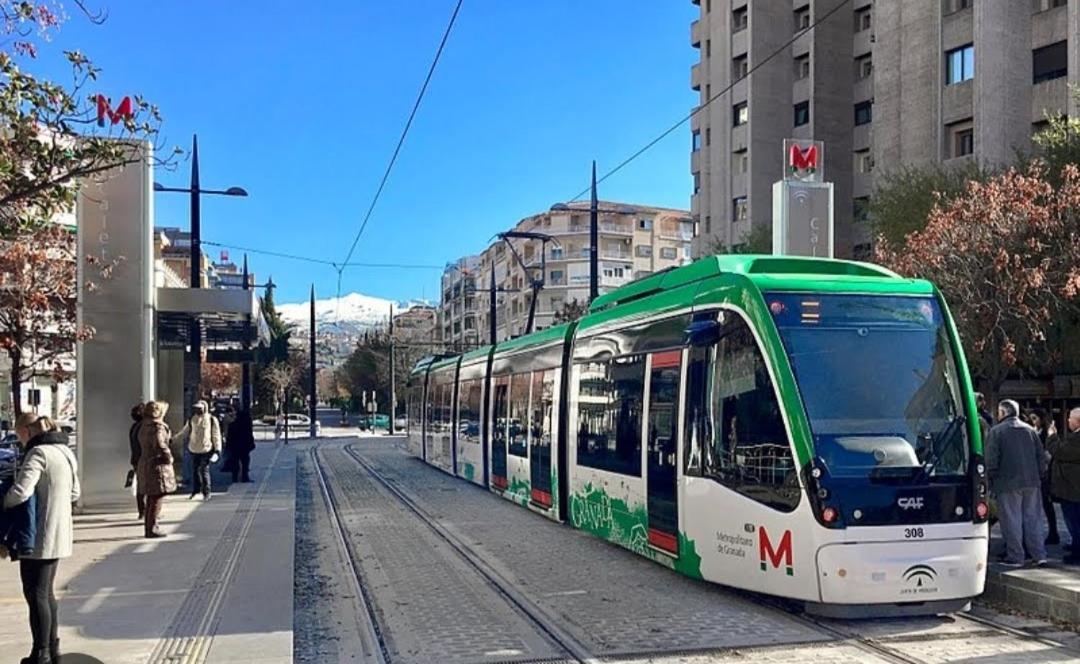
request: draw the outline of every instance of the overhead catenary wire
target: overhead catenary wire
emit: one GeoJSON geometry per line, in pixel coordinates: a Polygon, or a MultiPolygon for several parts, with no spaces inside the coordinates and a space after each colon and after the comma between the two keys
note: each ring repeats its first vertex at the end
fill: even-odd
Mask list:
{"type": "Polygon", "coordinates": [[[304,262],[329,266],[336,270],[340,267],[347,268],[414,269],[443,269],[444,266],[431,264],[385,263],[375,263],[355,262],[342,265],[329,260],[275,251],[214,242],[204,240],[200,243],[204,245],[245,252],[259,255],[263,255],[304,262]]]}
{"type": "Polygon", "coordinates": [[[419,92],[375,194],[365,214],[342,265],[347,264],[354,252],[359,240],[367,226],[384,189],[403,146],[426,92],[453,28],[464,0],[458,0],[443,35],[419,92]]]}
{"type": "MultiPolygon", "coordinates": [[[[680,119],[646,144],[596,180],[597,185],[603,182],[621,170],[675,131],[681,127],[716,100],[728,93],[734,86],[776,57],[782,54],[798,39],[814,30],[818,25],[824,22],[841,9],[851,4],[851,0],[844,0],[835,7],[827,12],[804,29],[797,32],[791,38],[760,61],[748,69],[744,75],[734,80],[720,91],[695,108],[688,114],[680,119]]],[[[592,184],[568,200],[572,202],[580,199],[591,192],[592,184]]]]}

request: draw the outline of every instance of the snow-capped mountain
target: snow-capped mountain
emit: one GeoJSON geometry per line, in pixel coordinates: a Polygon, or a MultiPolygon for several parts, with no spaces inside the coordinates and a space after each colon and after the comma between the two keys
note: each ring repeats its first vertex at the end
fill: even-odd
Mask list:
{"type": "MultiPolygon", "coordinates": [[[[406,308],[394,301],[356,293],[351,293],[341,297],[315,301],[316,326],[327,333],[339,328],[344,332],[348,333],[385,325],[392,309],[395,314],[406,308]]],[[[310,310],[309,301],[301,303],[276,305],[278,312],[285,321],[293,324],[302,329],[308,329],[310,310]]]]}

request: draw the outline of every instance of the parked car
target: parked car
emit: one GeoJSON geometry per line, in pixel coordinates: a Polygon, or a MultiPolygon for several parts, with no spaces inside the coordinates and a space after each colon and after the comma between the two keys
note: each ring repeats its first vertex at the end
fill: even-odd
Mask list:
{"type": "MultiPolygon", "coordinates": [[[[287,425],[290,435],[296,432],[305,434],[310,431],[310,418],[306,415],[295,413],[289,413],[287,425]]],[[[285,416],[279,416],[275,424],[276,428],[280,430],[284,428],[286,421],[285,416]]],[[[316,435],[321,435],[321,424],[317,419],[315,422],[315,431],[316,435]]]]}
{"type": "Polygon", "coordinates": [[[404,431],[407,427],[407,418],[404,416],[399,416],[394,419],[395,431],[404,431]]]}
{"type": "Polygon", "coordinates": [[[0,440],[0,476],[6,476],[14,473],[19,457],[19,445],[17,437],[14,433],[9,433],[0,440]]]}

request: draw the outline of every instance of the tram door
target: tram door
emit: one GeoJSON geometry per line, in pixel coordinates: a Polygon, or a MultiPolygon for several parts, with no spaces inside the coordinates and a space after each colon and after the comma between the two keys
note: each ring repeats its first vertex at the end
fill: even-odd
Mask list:
{"type": "Polygon", "coordinates": [[[682,354],[681,350],[653,353],[649,380],[650,390],[647,431],[647,478],[648,540],[652,546],[678,555],[678,511],[676,481],[678,410],[682,354]]]}
{"type": "Polygon", "coordinates": [[[507,466],[507,439],[509,376],[504,376],[495,377],[491,418],[492,428],[491,437],[491,486],[499,490],[504,490],[508,487],[507,466]]]}

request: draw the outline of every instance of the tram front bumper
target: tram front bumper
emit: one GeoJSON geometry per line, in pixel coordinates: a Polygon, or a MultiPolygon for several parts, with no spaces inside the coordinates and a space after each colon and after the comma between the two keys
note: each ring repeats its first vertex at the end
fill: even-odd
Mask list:
{"type": "Polygon", "coordinates": [[[871,604],[924,603],[975,597],[983,592],[987,565],[987,539],[983,537],[953,539],[851,542],[824,545],[817,550],[817,565],[821,602],[828,604],[871,604]]]}

